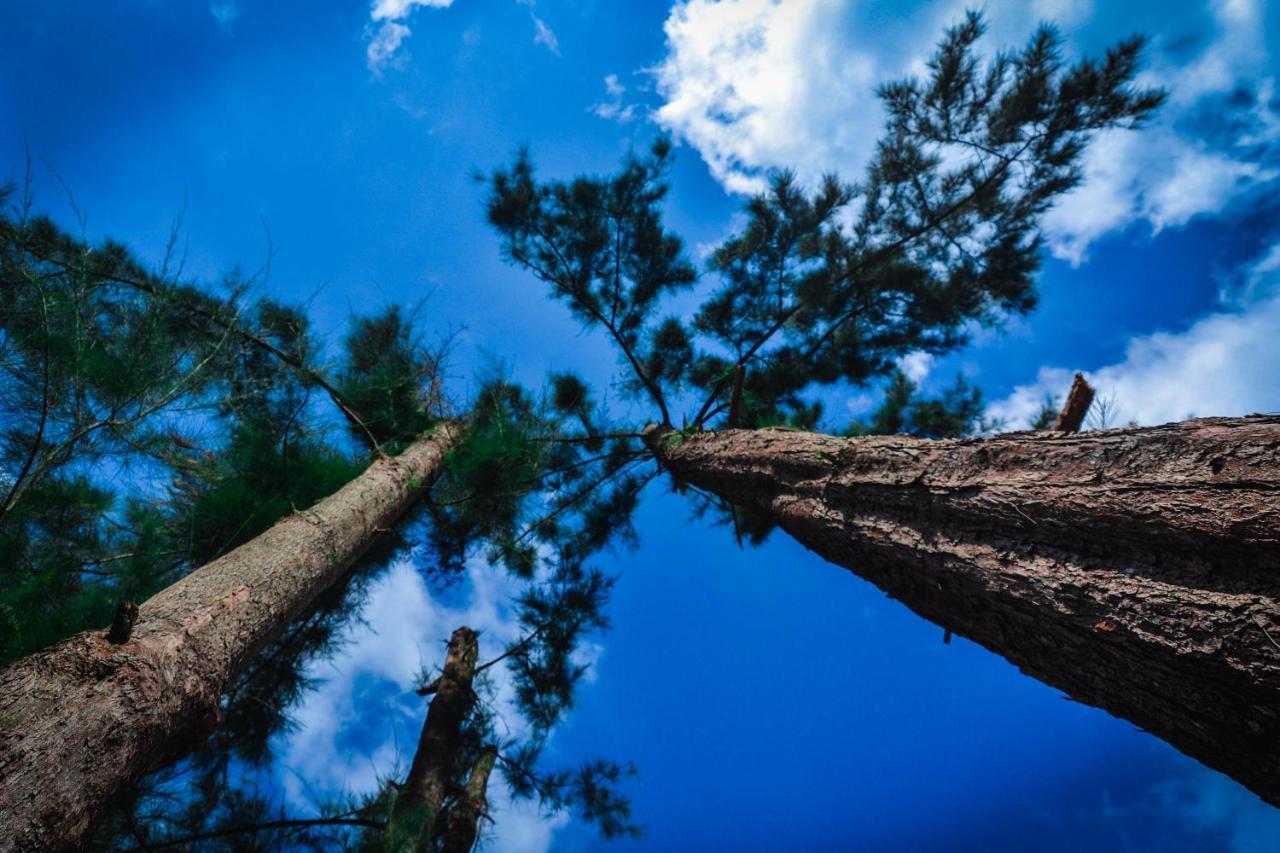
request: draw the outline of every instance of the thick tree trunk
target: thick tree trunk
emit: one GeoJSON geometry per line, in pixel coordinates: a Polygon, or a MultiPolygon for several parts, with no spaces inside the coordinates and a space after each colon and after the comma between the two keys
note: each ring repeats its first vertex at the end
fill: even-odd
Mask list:
{"type": "Polygon", "coordinates": [[[475,675],[478,651],[476,632],[464,626],[455,630],[451,638],[443,671],[434,684],[434,693],[407,780],[396,798],[385,845],[389,852],[428,850],[435,835],[442,806],[461,743],[462,726],[475,701],[472,683],[475,675]]]}
{"type": "Polygon", "coordinates": [[[903,437],[848,439],[778,429],[678,435],[651,428],[646,437],[661,462],[677,477],[734,503],[765,513],[806,547],[872,582],[919,614],[1004,656],[1032,676],[1128,720],[1241,782],[1273,805],[1280,805],[1280,416],[1251,416],[1077,434],[1019,433],[981,439],[929,441],[903,437]]]}
{"type": "Polygon", "coordinates": [[[442,853],[471,853],[479,833],[479,822],[487,812],[487,789],[488,781],[497,760],[497,749],[491,746],[484,750],[472,768],[462,794],[448,812],[445,823],[445,831],[441,846],[442,853]]]}
{"type": "Polygon", "coordinates": [[[220,694],[257,651],[347,571],[378,535],[391,529],[437,474],[445,455],[459,434],[459,427],[445,423],[394,458],[379,460],[339,491],[309,509],[290,515],[261,535],[161,591],[141,606],[128,642],[109,644],[104,632],[86,632],[22,660],[0,673],[0,850],[57,850],[78,847],[111,799],[144,774],[182,756],[218,724],[220,694]]]}

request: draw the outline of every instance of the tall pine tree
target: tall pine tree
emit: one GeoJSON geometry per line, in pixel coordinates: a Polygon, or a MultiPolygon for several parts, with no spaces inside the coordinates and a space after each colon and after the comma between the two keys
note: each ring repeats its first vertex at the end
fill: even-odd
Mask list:
{"type": "MultiPolygon", "coordinates": [[[[1040,218],[1061,195],[1081,184],[1081,156],[1099,130],[1140,125],[1162,101],[1163,93],[1133,87],[1142,40],[1123,41],[1099,59],[1066,64],[1055,29],[1043,26],[1023,49],[980,58],[981,17],[972,13],[942,38],[924,80],[910,79],[880,88],[888,120],[862,182],[851,186],[830,175],[811,191],[786,172],[746,205],[745,224],[712,254],[699,308],[687,317],[667,314],[668,298],[692,289],[699,275],[661,219],[671,147],[664,139],[605,178],[540,181],[527,153],[491,176],[488,212],[507,260],[531,273],[584,327],[604,333],[617,349],[627,391],[648,403],[652,422],[639,443],[640,423],[591,422],[566,440],[591,441],[610,433],[649,450],[649,465],[755,519],[752,532],[778,525],[814,551],[868,579],[925,617],[978,642],[1074,697],[1121,715],[1280,804],[1279,636],[1280,418],[1217,420],[1058,438],[1040,432],[974,440],[930,440],[907,436],[843,439],[809,432],[822,421],[824,390],[860,385],[889,374],[908,353],[944,354],[965,343],[967,330],[1031,310],[1041,253],[1040,218]]],[[[871,431],[947,436],[974,414],[972,392],[961,387],[937,406],[911,404],[911,390],[898,376],[871,431]]]]}
{"type": "Polygon", "coordinates": [[[146,270],[119,245],[88,246],[22,206],[0,222],[0,380],[21,405],[5,412],[0,457],[5,464],[0,546],[6,558],[0,608],[8,660],[91,625],[104,626],[117,608],[111,631],[90,630],[28,655],[0,673],[0,804],[0,847],[57,848],[78,843],[107,804],[145,773],[188,751],[218,719],[220,695],[265,644],[330,587],[426,491],[460,428],[439,418],[434,356],[419,345],[397,312],[358,322],[349,339],[345,381],[394,390],[362,401],[359,415],[314,363],[317,353],[302,313],[265,299],[243,305],[244,288],[235,280],[222,297],[146,270]],[[327,391],[355,433],[377,453],[372,467],[311,427],[310,389],[327,391]],[[120,483],[141,484],[121,494],[120,483]]]}

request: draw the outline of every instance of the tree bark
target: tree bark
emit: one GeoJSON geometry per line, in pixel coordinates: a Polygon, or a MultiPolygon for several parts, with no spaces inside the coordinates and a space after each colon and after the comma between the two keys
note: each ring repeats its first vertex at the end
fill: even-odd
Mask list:
{"type": "Polygon", "coordinates": [[[472,768],[462,794],[448,812],[445,823],[445,831],[441,846],[442,853],[471,853],[479,833],[479,822],[487,811],[487,783],[497,759],[497,749],[490,745],[482,753],[472,768]]]}
{"type": "Polygon", "coordinates": [[[475,700],[472,684],[475,675],[478,652],[477,633],[464,626],[455,630],[451,638],[443,671],[438,680],[408,777],[395,802],[384,846],[389,852],[428,850],[435,835],[442,806],[461,743],[462,726],[475,700]]]}
{"type": "Polygon", "coordinates": [[[1075,434],[1017,433],[988,438],[930,441],[900,436],[850,439],[776,429],[680,435],[651,427],[646,440],[673,475],[736,504],[765,513],[810,550],[870,581],[920,615],[973,640],[1073,698],[1123,717],[1245,785],[1274,806],[1280,799],[1280,416],[1254,416],[1075,434]]]}
{"type": "Polygon", "coordinates": [[[342,489],[307,510],[290,515],[259,536],[163,590],[141,605],[129,641],[114,646],[102,632],[85,632],[20,661],[0,673],[0,850],[59,850],[79,847],[111,799],[140,777],[184,755],[218,724],[220,694],[259,650],[327,588],[340,579],[380,533],[390,530],[439,472],[446,453],[460,435],[460,427],[446,422],[393,458],[380,459],[342,489]]]}
{"type": "Polygon", "coordinates": [[[1082,425],[1095,397],[1095,391],[1087,382],[1081,373],[1077,372],[1075,376],[1062,410],[1052,427],[1055,431],[1072,433],[1080,431],[1082,425]]]}

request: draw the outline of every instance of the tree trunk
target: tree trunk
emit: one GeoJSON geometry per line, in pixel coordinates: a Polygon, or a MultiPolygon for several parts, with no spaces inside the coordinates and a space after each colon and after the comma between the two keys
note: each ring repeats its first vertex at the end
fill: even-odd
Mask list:
{"type": "Polygon", "coordinates": [[[387,832],[387,851],[428,850],[436,831],[438,819],[460,746],[462,726],[474,702],[473,682],[478,654],[477,633],[466,627],[460,627],[452,634],[442,674],[434,684],[434,692],[408,778],[396,799],[387,832]]]}
{"type": "Polygon", "coordinates": [[[485,749],[472,768],[463,792],[447,814],[441,849],[442,853],[470,853],[475,844],[479,831],[479,822],[487,812],[487,790],[488,780],[496,762],[497,752],[496,747],[490,746],[485,749]]]}
{"type": "Polygon", "coordinates": [[[128,642],[111,645],[102,632],[85,632],[20,661],[0,673],[0,850],[59,850],[80,846],[111,799],[145,774],[184,755],[218,724],[220,696],[232,678],[259,650],[327,588],[340,579],[380,533],[390,530],[436,476],[446,453],[461,433],[456,425],[444,424],[394,458],[380,459],[346,486],[311,508],[288,516],[258,537],[167,587],[142,605],[128,642]]]}
{"type": "Polygon", "coordinates": [[[1248,787],[1275,806],[1280,800],[1280,416],[1254,416],[1077,434],[1017,433],[988,438],[929,441],[900,436],[850,439],[776,429],[680,435],[650,427],[646,440],[674,476],[734,503],[766,514],[806,547],[872,582],[922,616],[979,643],[1072,697],[1125,718],[1248,787]]]}

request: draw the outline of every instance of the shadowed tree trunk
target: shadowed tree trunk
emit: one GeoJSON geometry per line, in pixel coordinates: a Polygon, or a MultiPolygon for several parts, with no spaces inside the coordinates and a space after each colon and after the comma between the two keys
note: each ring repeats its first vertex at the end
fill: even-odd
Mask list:
{"type": "Polygon", "coordinates": [[[900,436],[852,439],[776,429],[680,435],[650,427],[646,441],[676,478],[765,514],[808,548],[870,581],[921,615],[1007,658],[1025,672],[1084,702],[1125,718],[1245,785],[1275,806],[1280,799],[1280,416],[1254,416],[1077,434],[1019,433],[979,439],[931,441],[900,436]]]}
{"type": "Polygon", "coordinates": [[[497,759],[497,749],[490,745],[482,753],[472,768],[462,794],[447,813],[445,824],[445,831],[441,846],[442,853],[470,853],[478,837],[480,821],[487,811],[487,787],[489,778],[497,759]]]}
{"type": "Polygon", "coordinates": [[[389,531],[431,483],[459,433],[459,427],[447,423],[413,443],[398,457],[380,459],[346,486],[309,509],[290,515],[256,538],[176,582],[140,606],[128,641],[113,645],[102,632],[85,632],[22,660],[0,673],[0,850],[56,850],[78,847],[111,799],[144,774],[182,756],[218,724],[220,694],[257,651],[347,571],[378,535],[389,531]]]}
{"type": "Polygon", "coordinates": [[[436,833],[438,819],[460,746],[463,723],[471,709],[475,698],[472,683],[475,675],[478,651],[476,632],[464,626],[454,630],[442,673],[432,686],[434,693],[407,780],[396,799],[387,832],[385,848],[388,852],[427,850],[436,833]]]}

